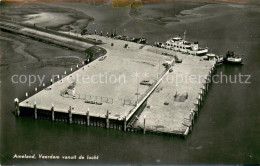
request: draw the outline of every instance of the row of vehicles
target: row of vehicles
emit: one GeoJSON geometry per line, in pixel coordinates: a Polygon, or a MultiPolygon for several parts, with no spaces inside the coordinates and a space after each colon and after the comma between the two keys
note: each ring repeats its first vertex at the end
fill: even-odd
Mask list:
{"type": "Polygon", "coordinates": [[[146,42],[146,39],[144,38],[138,38],[130,37],[122,35],[116,35],[112,37],[115,39],[122,40],[132,42],[143,44],[147,43],[146,42]]]}

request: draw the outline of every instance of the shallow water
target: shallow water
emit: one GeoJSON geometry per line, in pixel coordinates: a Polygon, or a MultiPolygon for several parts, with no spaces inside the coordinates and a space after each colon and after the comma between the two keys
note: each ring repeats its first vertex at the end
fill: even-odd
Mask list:
{"type": "MultiPolygon", "coordinates": [[[[250,84],[213,84],[211,87],[199,117],[195,123],[194,129],[186,141],[179,138],[154,135],[145,135],[133,133],[124,133],[119,131],[76,125],[70,125],[63,123],[52,123],[47,121],[24,118],[15,118],[12,113],[14,108],[13,99],[17,97],[22,100],[25,96],[25,92],[33,93],[34,88],[24,84],[10,84],[11,74],[46,74],[49,78],[51,74],[64,72],[64,67],[45,67],[34,69],[24,69],[17,65],[12,65],[12,70],[3,70],[1,65],[1,73],[6,72],[1,77],[1,159],[3,163],[14,163],[19,161],[11,158],[15,154],[76,155],[99,155],[99,162],[131,162],[191,163],[260,163],[259,152],[260,143],[259,122],[260,95],[259,91],[260,37],[260,12],[259,3],[238,3],[239,7],[222,4],[212,4],[194,10],[186,11],[189,15],[178,16],[179,22],[170,22],[166,24],[159,24],[148,20],[142,20],[142,15],[137,18],[132,18],[122,9],[118,9],[126,14],[121,16],[131,18],[127,24],[118,18],[116,22],[121,31],[128,26],[128,33],[134,36],[141,34],[151,42],[156,41],[164,41],[170,37],[187,32],[187,40],[194,41],[199,40],[201,45],[211,47],[213,52],[221,54],[230,49],[244,56],[245,66],[220,66],[217,73],[223,72],[228,75],[244,74],[251,75],[250,84]],[[192,15],[193,11],[197,15],[192,15]]],[[[111,18],[111,14],[99,21],[97,26],[104,28],[109,24],[111,25],[108,29],[112,28],[111,22],[115,18],[111,18]]],[[[142,7],[143,13],[147,10],[155,10],[156,5],[148,8],[142,7]]],[[[77,3],[69,6],[76,9],[77,3]]],[[[98,7],[105,10],[105,7],[98,7]]]]}

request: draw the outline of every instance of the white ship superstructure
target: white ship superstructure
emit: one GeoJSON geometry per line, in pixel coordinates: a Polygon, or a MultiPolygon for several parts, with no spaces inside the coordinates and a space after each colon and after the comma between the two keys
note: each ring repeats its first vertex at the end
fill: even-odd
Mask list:
{"type": "Polygon", "coordinates": [[[198,41],[193,43],[193,44],[185,40],[185,32],[184,34],[184,38],[179,37],[175,37],[171,38],[168,40],[166,42],[163,46],[164,46],[164,48],[172,50],[177,51],[184,53],[200,56],[206,55],[208,52],[209,51],[207,47],[205,48],[203,48],[199,47],[198,41]]]}
{"type": "Polygon", "coordinates": [[[193,55],[202,56],[207,54],[209,50],[207,49],[209,48],[200,48],[198,42],[195,42],[192,44],[189,42],[185,40],[184,40],[180,37],[174,37],[168,40],[167,40],[165,45],[164,48],[171,50],[178,51],[184,53],[192,54],[193,55]]]}

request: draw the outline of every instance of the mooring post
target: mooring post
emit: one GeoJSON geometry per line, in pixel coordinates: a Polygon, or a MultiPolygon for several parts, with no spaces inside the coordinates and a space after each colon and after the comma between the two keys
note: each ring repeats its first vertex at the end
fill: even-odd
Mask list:
{"type": "Polygon", "coordinates": [[[202,103],[201,100],[202,102],[201,94],[199,94],[199,105],[200,107],[202,103]]]}
{"type": "Polygon", "coordinates": [[[87,121],[86,125],[87,123],[87,126],[90,126],[90,121],[89,112],[89,108],[86,114],[87,121]]]}
{"type": "Polygon", "coordinates": [[[190,121],[192,121],[192,111],[191,113],[190,111],[189,116],[190,121]]]}
{"type": "Polygon", "coordinates": [[[70,71],[72,72],[73,69],[71,67],[70,71]]]}
{"type": "Polygon", "coordinates": [[[208,90],[208,79],[206,79],[205,87],[207,87],[205,89],[207,94],[208,90]]]}
{"type": "Polygon", "coordinates": [[[109,128],[109,111],[107,109],[106,120],[106,128],[109,128]]]}
{"type": "Polygon", "coordinates": [[[53,84],[53,80],[51,78],[50,82],[51,86],[53,84]]]}
{"type": "Polygon", "coordinates": [[[35,92],[37,92],[37,86],[35,89],[35,92]]]}
{"type": "Polygon", "coordinates": [[[200,92],[201,99],[202,103],[204,98],[203,95],[203,91],[202,88],[200,92]]]}
{"type": "Polygon", "coordinates": [[[126,115],[124,118],[123,130],[126,131],[126,115]]]}
{"type": "Polygon", "coordinates": [[[210,82],[211,84],[212,78],[212,72],[210,70],[209,74],[210,82]]]}
{"type": "Polygon", "coordinates": [[[109,33],[107,31],[107,37],[109,37],[109,33]]]}
{"type": "Polygon", "coordinates": [[[205,86],[204,83],[201,89],[202,95],[204,98],[205,94],[205,86]]]}
{"type": "Polygon", "coordinates": [[[54,105],[52,104],[51,111],[51,116],[52,114],[51,118],[53,122],[55,119],[54,109],[54,105]]]}
{"type": "Polygon", "coordinates": [[[206,86],[207,85],[203,84],[203,93],[205,97],[206,95],[206,86]]]}
{"type": "Polygon", "coordinates": [[[35,100],[34,105],[34,118],[37,119],[37,105],[35,100]]]}
{"type": "Polygon", "coordinates": [[[191,115],[192,121],[191,119],[192,126],[194,123],[194,117],[195,119],[194,115],[194,111],[195,110],[191,109],[191,115]]]}
{"type": "Polygon", "coordinates": [[[102,37],[102,29],[100,34],[101,34],[102,37]]]}
{"type": "Polygon", "coordinates": [[[198,100],[197,98],[197,111],[199,114],[200,109],[199,111],[200,107],[199,98],[198,100]]]}
{"type": "Polygon", "coordinates": [[[95,29],[95,34],[97,34],[97,31],[95,29]]]}
{"type": "Polygon", "coordinates": [[[45,83],[43,83],[43,90],[45,87],[45,83]]]}
{"type": "Polygon", "coordinates": [[[192,124],[193,126],[192,120],[193,122],[192,113],[191,111],[189,114],[190,123],[190,127],[189,128],[191,132],[192,129],[192,124]]]}
{"type": "Polygon", "coordinates": [[[144,116],[144,123],[143,134],[145,134],[146,130],[146,116],[144,116]]]}
{"type": "Polygon", "coordinates": [[[25,94],[27,100],[28,97],[28,93],[27,92],[25,94]]]}
{"type": "Polygon", "coordinates": [[[117,117],[116,124],[116,129],[119,129],[119,119],[117,117]]]}
{"type": "Polygon", "coordinates": [[[64,75],[66,75],[66,71],[65,69],[64,75]]]}
{"type": "Polygon", "coordinates": [[[17,98],[16,97],[14,101],[15,103],[15,114],[18,118],[20,116],[20,112],[19,103],[19,99],[17,98]]]}
{"type": "Polygon", "coordinates": [[[69,120],[69,124],[72,124],[72,114],[71,107],[70,105],[68,112],[69,120]]]}
{"type": "Polygon", "coordinates": [[[208,76],[207,79],[207,93],[209,89],[210,80],[210,76],[208,76]]]}

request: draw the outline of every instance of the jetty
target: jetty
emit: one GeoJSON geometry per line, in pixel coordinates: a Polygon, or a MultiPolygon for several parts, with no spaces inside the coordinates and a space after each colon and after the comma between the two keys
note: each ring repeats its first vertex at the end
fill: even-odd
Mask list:
{"type": "MultiPolygon", "coordinates": [[[[15,115],[18,117],[30,117],[36,119],[44,119],[52,121],[59,121],[71,124],[77,124],[115,129],[126,131],[172,135],[178,135],[186,138],[192,130],[194,124],[194,120],[199,114],[202,105],[210,86],[212,76],[216,70],[216,61],[210,61],[198,56],[184,54],[180,52],[155,47],[148,45],[126,41],[119,40],[103,34],[82,35],[80,37],[76,34],[61,32],[49,33],[46,31],[41,31],[32,27],[25,27],[19,24],[18,33],[21,33],[57,42],[61,45],[79,50],[83,50],[97,44],[102,49],[106,50],[106,54],[91,62],[79,64],[52,79],[48,82],[45,82],[43,87],[35,87],[35,93],[31,94],[25,93],[25,97],[20,101],[17,97],[15,100],[15,115]],[[189,77],[195,77],[192,82],[184,79],[189,77]],[[182,78],[182,82],[179,82],[178,78],[182,78]],[[182,59],[181,64],[179,59],[182,59]]],[[[0,29],[12,31],[14,23],[6,23],[0,23],[0,29]]]]}

